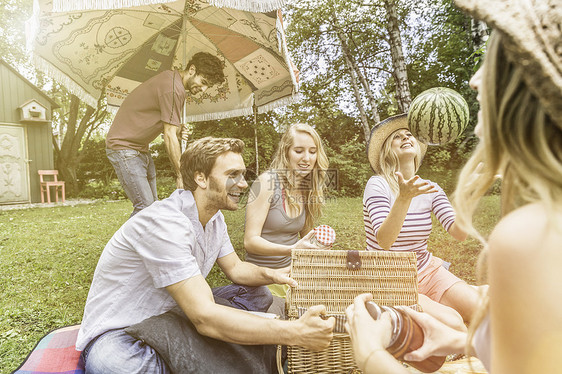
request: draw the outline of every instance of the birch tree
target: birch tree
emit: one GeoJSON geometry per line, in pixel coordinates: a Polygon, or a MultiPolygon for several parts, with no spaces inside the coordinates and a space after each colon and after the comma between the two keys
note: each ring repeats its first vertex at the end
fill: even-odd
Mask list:
{"type": "Polygon", "coordinates": [[[315,77],[324,83],[323,90],[332,90],[338,92],[340,103],[356,109],[362,140],[367,143],[371,127],[381,119],[377,102],[377,91],[373,89],[373,80],[377,79],[375,72],[390,75],[389,67],[380,55],[380,50],[364,49],[358,44],[357,39],[381,40],[378,34],[381,26],[374,28],[370,27],[372,15],[368,14],[367,8],[355,2],[345,2],[338,0],[331,0],[316,4],[317,8],[310,6],[310,2],[296,5],[291,14],[291,22],[288,30],[290,45],[303,52],[298,55],[298,65],[305,76],[311,71],[317,71],[327,67],[327,71],[315,77]]]}
{"type": "Polygon", "coordinates": [[[411,102],[411,98],[406,65],[403,51],[397,12],[397,0],[384,0],[384,6],[386,10],[386,17],[388,24],[388,28],[390,52],[393,68],[393,74],[396,84],[396,96],[399,109],[401,113],[407,113],[411,102]]]}

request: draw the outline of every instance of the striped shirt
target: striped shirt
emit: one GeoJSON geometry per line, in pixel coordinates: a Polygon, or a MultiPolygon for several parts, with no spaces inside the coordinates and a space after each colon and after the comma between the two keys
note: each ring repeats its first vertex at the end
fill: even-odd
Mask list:
{"type": "MultiPolygon", "coordinates": [[[[444,191],[435,182],[427,181],[437,189],[436,193],[418,195],[412,199],[402,227],[396,240],[389,250],[402,251],[412,251],[416,253],[417,258],[418,272],[424,269],[430,261],[432,255],[427,249],[427,241],[432,230],[431,213],[433,213],[447,232],[455,220],[455,213],[444,191]]],[[[395,197],[392,193],[388,183],[382,176],[373,176],[369,180],[365,188],[363,200],[363,211],[366,236],[367,250],[382,250],[383,248],[378,244],[377,235],[379,228],[390,212],[391,208],[395,201],[395,197]]]]}

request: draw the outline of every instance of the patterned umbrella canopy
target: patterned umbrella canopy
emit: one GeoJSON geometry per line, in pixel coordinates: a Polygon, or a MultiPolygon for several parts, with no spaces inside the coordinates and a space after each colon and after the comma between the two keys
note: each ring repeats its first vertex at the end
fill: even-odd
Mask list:
{"type": "MultiPolygon", "coordinates": [[[[251,114],[254,104],[260,113],[291,102],[296,98],[298,87],[298,72],[290,60],[286,46],[280,10],[274,10],[263,13],[215,6],[204,0],[190,0],[153,4],[148,0],[136,0],[145,4],[119,9],[95,9],[96,2],[83,7],[88,9],[66,10],[55,0],[38,0],[34,15],[28,23],[28,40],[33,51],[36,65],[87,103],[94,106],[105,88],[109,106],[119,106],[127,95],[142,82],[164,70],[173,68],[184,69],[192,56],[199,51],[208,52],[220,58],[225,64],[226,82],[197,95],[187,94],[186,110],[188,122],[217,119],[251,114]]],[[[63,2],[77,7],[89,1],[63,2]]],[[[260,10],[264,10],[264,3],[257,2],[260,10]]],[[[226,5],[240,5],[239,1],[231,4],[224,0],[226,5]]],[[[112,1],[103,1],[106,6],[112,1]]]]}

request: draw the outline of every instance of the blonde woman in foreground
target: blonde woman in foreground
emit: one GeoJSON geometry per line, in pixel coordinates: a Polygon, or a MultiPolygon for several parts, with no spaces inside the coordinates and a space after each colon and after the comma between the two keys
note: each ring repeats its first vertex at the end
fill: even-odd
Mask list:
{"type": "MultiPolygon", "coordinates": [[[[526,374],[562,372],[562,254],[562,5],[560,0],[455,0],[457,6],[496,29],[490,39],[485,64],[471,80],[471,87],[478,90],[478,99],[481,105],[476,133],[481,137],[481,142],[461,173],[454,201],[458,220],[474,236],[481,238],[472,226],[473,213],[480,199],[492,184],[497,174],[502,175],[502,217],[490,236],[484,254],[489,291],[467,334],[447,327],[427,314],[407,311],[424,329],[425,339],[422,347],[406,356],[406,360],[422,360],[430,356],[464,352],[465,348],[482,361],[491,374],[517,373],[526,374]]],[[[357,363],[364,373],[406,373],[410,372],[385,351],[390,335],[390,324],[387,317],[374,322],[367,312],[363,304],[373,296],[363,293],[347,310],[348,326],[357,363]]]]}

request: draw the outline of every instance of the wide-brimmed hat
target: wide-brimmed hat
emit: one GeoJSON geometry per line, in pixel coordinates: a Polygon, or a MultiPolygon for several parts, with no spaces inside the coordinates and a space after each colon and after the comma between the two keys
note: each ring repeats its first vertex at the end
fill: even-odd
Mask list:
{"type": "MultiPolygon", "coordinates": [[[[376,124],[371,131],[367,151],[369,161],[371,166],[375,173],[380,174],[382,170],[379,163],[379,160],[383,145],[386,139],[395,131],[403,128],[408,129],[407,113],[390,117],[376,124]]],[[[417,141],[421,149],[421,156],[422,160],[427,150],[427,144],[417,141]]],[[[421,166],[421,159],[420,164],[421,166]]]]}
{"type": "Polygon", "coordinates": [[[502,35],[502,39],[508,58],[515,64],[524,68],[524,78],[528,87],[539,100],[547,112],[556,123],[562,128],[562,2],[558,0],[454,0],[457,6],[474,17],[483,21],[493,28],[500,31],[502,35]]]}

